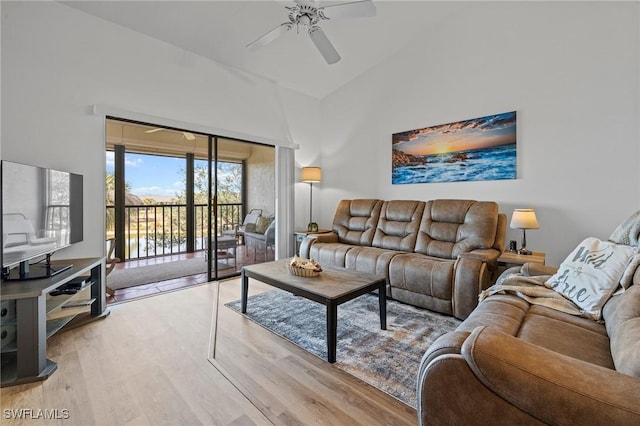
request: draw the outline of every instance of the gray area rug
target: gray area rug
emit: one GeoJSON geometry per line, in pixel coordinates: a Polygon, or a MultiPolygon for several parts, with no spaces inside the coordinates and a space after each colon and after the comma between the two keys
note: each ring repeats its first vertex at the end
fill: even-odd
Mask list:
{"type": "MultiPolygon", "coordinates": [[[[173,279],[198,274],[202,274],[206,273],[207,267],[207,262],[202,258],[194,258],[190,259],[168,262],[160,264],[140,267],[123,269],[114,269],[107,277],[107,285],[114,290],[131,287],[173,279]]],[[[229,265],[223,262],[218,262],[218,269],[221,270],[234,267],[231,259],[229,265]]]]}
{"type": "MultiPolygon", "coordinates": [[[[461,321],[451,317],[424,310],[392,300],[388,300],[387,311],[387,330],[380,330],[378,296],[374,294],[367,294],[338,306],[337,360],[334,365],[398,399],[411,407],[416,408],[416,381],[420,361],[428,347],[440,336],[455,329],[461,321]]],[[[262,326],[294,343],[325,361],[327,357],[326,338],[326,310],[325,306],[277,289],[248,298],[247,316],[262,326]]],[[[235,311],[240,312],[240,300],[225,305],[235,311]]]]}

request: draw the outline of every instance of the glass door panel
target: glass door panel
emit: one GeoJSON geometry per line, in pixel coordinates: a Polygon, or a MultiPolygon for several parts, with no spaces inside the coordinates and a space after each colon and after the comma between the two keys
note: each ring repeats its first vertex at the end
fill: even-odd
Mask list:
{"type": "Polygon", "coordinates": [[[275,219],[275,151],[273,147],[230,139],[210,137],[211,148],[209,161],[211,197],[216,202],[211,204],[211,228],[207,233],[213,237],[209,253],[211,260],[211,280],[238,274],[244,265],[274,259],[275,235],[274,226],[267,230],[269,223],[275,219]],[[247,220],[248,215],[256,220],[247,220]]]}

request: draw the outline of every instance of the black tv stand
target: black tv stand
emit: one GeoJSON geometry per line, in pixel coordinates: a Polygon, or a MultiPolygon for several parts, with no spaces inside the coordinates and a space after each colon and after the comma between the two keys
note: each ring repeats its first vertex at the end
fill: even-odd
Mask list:
{"type": "Polygon", "coordinates": [[[106,306],[104,272],[104,258],[79,258],[52,262],[52,266],[58,273],[53,277],[20,281],[2,282],[0,294],[0,322],[3,332],[0,354],[0,387],[12,386],[46,379],[57,369],[57,363],[47,358],[47,339],[56,333],[104,318],[110,313],[106,306]],[[51,295],[55,290],[72,283],[81,285],[76,294],[51,295]],[[74,266],[65,268],[70,262],[74,266]]]}
{"type": "Polygon", "coordinates": [[[36,279],[50,278],[62,272],[71,268],[74,264],[57,265],[53,266],[51,262],[51,254],[47,254],[44,263],[38,263],[30,264],[28,260],[22,261],[17,268],[8,271],[8,274],[3,276],[3,280],[10,281],[35,280],[36,279]]]}

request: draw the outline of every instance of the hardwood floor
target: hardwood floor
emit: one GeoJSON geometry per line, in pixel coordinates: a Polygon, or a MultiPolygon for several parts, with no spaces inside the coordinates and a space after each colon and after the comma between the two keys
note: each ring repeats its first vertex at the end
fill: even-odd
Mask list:
{"type": "MultiPolygon", "coordinates": [[[[2,425],[40,424],[91,425],[248,425],[291,424],[408,425],[416,423],[416,411],[225,308],[219,309],[217,351],[214,363],[208,361],[210,332],[216,285],[211,283],[111,306],[111,315],[104,320],[55,335],[48,341],[48,357],[58,363],[58,369],[49,379],[42,382],[0,389],[2,425]],[[58,415],[58,420],[34,419],[41,409],[58,415]],[[11,413],[26,415],[33,418],[13,419],[11,413]],[[229,376],[230,382],[220,371],[229,376]]],[[[239,296],[239,278],[220,283],[220,302],[239,296]]],[[[260,286],[251,284],[252,291],[260,291],[260,286]]]]}
{"type": "MultiPolygon", "coordinates": [[[[412,425],[417,423],[416,411],[386,394],[267,330],[245,317],[225,307],[223,304],[240,298],[240,279],[221,281],[217,317],[217,334],[215,344],[215,363],[258,408],[275,424],[372,425],[412,425]]],[[[253,294],[274,289],[265,284],[252,280],[248,290],[253,294]]]]}

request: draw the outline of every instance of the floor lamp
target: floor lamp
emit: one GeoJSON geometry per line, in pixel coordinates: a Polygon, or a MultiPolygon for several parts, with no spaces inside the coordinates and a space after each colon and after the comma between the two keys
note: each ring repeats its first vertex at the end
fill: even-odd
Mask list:
{"type": "Polygon", "coordinates": [[[310,187],[310,205],[309,216],[308,231],[312,231],[314,232],[318,230],[318,226],[312,219],[312,193],[313,183],[317,183],[321,182],[322,174],[320,167],[303,167],[301,170],[301,181],[305,183],[309,183],[310,187]]]}

